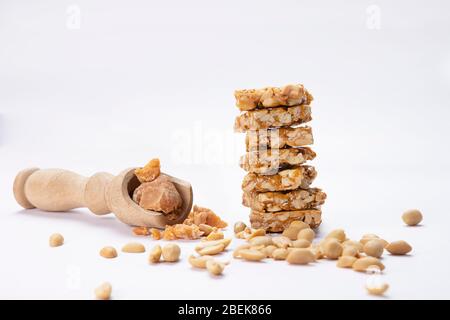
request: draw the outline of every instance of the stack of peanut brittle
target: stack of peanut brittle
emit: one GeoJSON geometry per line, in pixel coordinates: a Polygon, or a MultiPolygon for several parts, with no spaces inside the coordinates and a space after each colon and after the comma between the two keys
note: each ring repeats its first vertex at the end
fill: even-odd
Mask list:
{"type": "Polygon", "coordinates": [[[326,198],[326,194],[320,189],[310,187],[317,174],[314,166],[306,165],[306,161],[315,159],[316,153],[307,146],[313,144],[312,128],[302,125],[312,120],[310,105],[313,98],[303,85],[288,85],[282,88],[270,87],[261,89],[239,90],[235,91],[236,105],[242,113],[235,119],[235,132],[246,132],[246,154],[241,158],[240,165],[248,173],[244,178],[242,185],[243,192],[243,205],[251,208],[250,220],[253,228],[262,228],[269,232],[282,232],[292,221],[299,220],[306,222],[312,227],[317,227],[321,222],[321,206],[326,198]]]}

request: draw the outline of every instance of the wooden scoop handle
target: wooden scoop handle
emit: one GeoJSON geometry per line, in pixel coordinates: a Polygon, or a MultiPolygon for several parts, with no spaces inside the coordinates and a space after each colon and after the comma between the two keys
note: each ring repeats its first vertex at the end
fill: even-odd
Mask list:
{"type": "Polygon", "coordinates": [[[36,208],[47,211],[66,211],[77,208],[86,207],[95,214],[102,215],[112,212],[106,200],[106,191],[109,184],[115,176],[108,173],[100,172],[88,178],[67,170],[57,169],[47,169],[41,170],[37,168],[30,168],[19,172],[15,179],[13,189],[16,200],[25,209],[36,208]]]}
{"type": "Polygon", "coordinates": [[[113,212],[120,221],[129,225],[149,227],[163,228],[167,225],[182,223],[188,215],[192,207],[193,201],[193,194],[192,187],[189,182],[161,173],[169,178],[179,193],[182,199],[182,205],[172,216],[157,212],[143,209],[131,199],[133,192],[140,184],[134,173],[135,168],[128,168],[116,176],[103,172],[97,173],[90,177],[85,177],[70,171],[59,169],[46,169],[30,168],[19,172],[14,182],[13,191],[17,202],[25,209],[37,208],[47,211],[66,211],[77,208],[86,207],[95,214],[102,215],[113,212]]]}

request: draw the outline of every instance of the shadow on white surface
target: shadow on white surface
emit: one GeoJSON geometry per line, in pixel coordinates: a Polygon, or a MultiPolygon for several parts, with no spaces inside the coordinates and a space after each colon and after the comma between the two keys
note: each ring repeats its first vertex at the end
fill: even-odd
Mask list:
{"type": "Polygon", "coordinates": [[[25,215],[29,217],[34,218],[41,220],[49,220],[47,221],[53,223],[57,220],[61,221],[63,220],[72,221],[68,223],[72,223],[77,222],[83,224],[87,224],[95,228],[108,229],[124,236],[130,236],[131,232],[131,228],[121,222],[115,218],[113,214],[110,214],[106,216],[96,216],[88,211],[78,210],[74,210],[66,212],[48,212],[37,209],[29,209],[27,210],[21,210],[14,213],[15,214],[25,215]]]}

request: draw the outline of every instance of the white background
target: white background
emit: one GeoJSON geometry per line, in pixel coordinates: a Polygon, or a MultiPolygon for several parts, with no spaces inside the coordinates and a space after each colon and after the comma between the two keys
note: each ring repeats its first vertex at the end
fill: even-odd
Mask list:
{"type": "MultiPolygon", "coordinates": [[[[179,264],[150,266],[145,255],[120,255],[116,260],[103,260],[97,253],[104,244],[119,247],[137,238],[112,216],[98,218],[84,209],[68,213],[44,213],[36,210],[21,211],[10,192],[16,172],[30,166],[67,168],[88,176],[101,170],[116,173],[128,167],[141,165],[154,156],[161,159],[164,171],[193,183],[195,203],[212,208],[230,223],[248,218],[248,209],[241,206],[240,182],[245,173],[236,164],[243,149],[244,136],[231,131],[236,114],[233,93],[235,89],[303,82],[315,97],[313,106],[316,165],[319,175],[315,184],[328,192],[320,235],[336,227],[346,228],[349,237],[357,239],[364,233],[376,233],[388,240],[406,239],[415,249],[409,257],[385,257],[386,272],[382,278],[391,285],[387,299],[450,298],[449,167],[450,18],[449,1],[205,1],[108,1],[0,1],[0,251],[0,298],[93,299],[93,288],[103,281],[112,282],[114,299],[148,299],[263,298],[268,299],[369,298],[363,287],[368,276],[336,268],[330,260],[308,267],[290,266],[283,262],[249,263],[233,260],[221,279],[211,278],[206,272],[192,270],[186,260],[196,244],[182,241],[182,260],[179,264]],[[422,227],[404,228],[400,216],[406,208],[421,208],[425,217],[422,227]],[[67,244],[57,249],[48,248],[48,236],[55,231],[64,234],[67,244]]],[[[141,240],[149,248],[157,242],[145,238],[141,240]]]]}

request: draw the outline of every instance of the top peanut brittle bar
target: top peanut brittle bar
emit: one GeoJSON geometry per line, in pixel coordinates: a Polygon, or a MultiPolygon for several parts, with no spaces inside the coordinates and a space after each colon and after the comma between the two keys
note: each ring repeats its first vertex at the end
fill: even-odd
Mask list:
{"type": "Polygon", "coordinates": [[[268,87],[260,89],[251,89],[237,90],[235,91],[236,105],[241,111],[253,110],[259,108],[268,108],[282,106],[291,106],[305,104],[309,104],[313,99],[312,95],[306,90],[302,84],[297,84],[295,85],[287,85],[283,87],[268,87]]]}
{"type": "Polygon", "coordinates": [[[292,126],[302,124],[312,120],[311,111],[311,107],[308,105],[297,105],[299,106],[285,107],[280,107],[254,110],[245,112],[236,117],[234,128],[236,132],[244,132],[250,130],[256,130],[292,126]]]}

